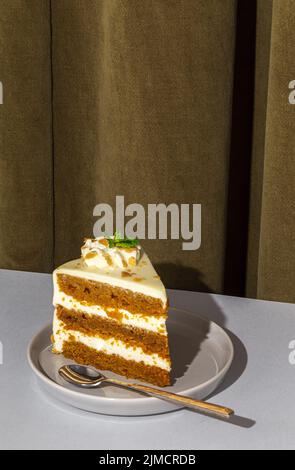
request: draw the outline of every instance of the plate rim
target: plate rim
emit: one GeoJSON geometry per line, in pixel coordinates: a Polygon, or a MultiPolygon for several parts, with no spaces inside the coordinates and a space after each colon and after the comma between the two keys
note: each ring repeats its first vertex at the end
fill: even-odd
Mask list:
{"type": "MultiPolygon", "coordinates": [[[[76,398],[85,396],[93,402],[105,401],[105,400],[117,402],[127,403],[131,404],[135,400],[138,404],[138,399],[142,405],[146,402],[152,403],[159,400],[159,398],[150,396],[143,397],[125,398],[112,397],[95,395],[86,395],[78,390],[72,390],[56,382],[47,375],[38,360],[39,366],[41,370],[38,369],[31,358],[31,351],[36,338],[42,334],[47,329],[51,327],[52,323],[48,323],[37,331],[30,340],[27,347],[26,354],[27,360],[32,370],[41,380],[57,390],[63,393],[75,396],[76,398]]],[[[211,385],[212,382],[218,381],[220,377],[225,376],[233,362],[234,354],[234,347],[230,337],[223,327],[222,327],[217,323],[203,316],[188,310],[177,307],[170,307],[171,310],[184,312],[186,314],[192,316],[196,316],[210,324],[212,324],[219,329],[226,338],[230,349],[230,354],[227,362],[218,373],[205,382],[197,386],[191,387],[180,393],[183,393],[189,396],[197,387],[205,387],[211,385]]],[[[162,387],[155,387],[161,389],[166,389],[162,387]]]]}

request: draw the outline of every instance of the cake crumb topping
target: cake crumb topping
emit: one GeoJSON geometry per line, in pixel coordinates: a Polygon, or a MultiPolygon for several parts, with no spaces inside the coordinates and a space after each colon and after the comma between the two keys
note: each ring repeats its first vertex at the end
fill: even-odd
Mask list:
{"type": "Polygon", "coordinates": [[[116,234],[114,236],[109,238],[105,237],[89,238],[84,238],[84,244],[81,248],[81,255],[82,259],[87,266],[94,267],[100,269],[104,269],[108,268],[113,269],[118,268],[126,270],[129,266],[133,267],[137,265],[141,255],[141,248],[138,243],[138,240],[134,239],[123,238],[116,234]]]}
{"type": "Polygon", "coordinates": [[[122,271],[121,273],[121,277],[132,277],[133,273],[129,271],[122,271]]]}

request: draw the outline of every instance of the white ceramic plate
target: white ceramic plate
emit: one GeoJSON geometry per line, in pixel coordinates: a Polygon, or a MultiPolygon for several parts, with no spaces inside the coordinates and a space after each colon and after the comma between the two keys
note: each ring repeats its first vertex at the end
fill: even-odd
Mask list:
{"type": "MultiPolygon", "coordinates": [[[[169,341],[173,367],[172,377],[173,385],[164,389],[177,393],[200,399],[204,398],[213,392],[222,381],[233,360],[233,346],[230,339],[223,329],[216,324],[200,317],[195,314],[176,309],[170,309],[168,323],[169,341]]],[[[74,407],[92,412],[111,415],[120,415],[124,416],[157,414],[172,411],[182,407],[162,400],[110,385],[105,385],[97,389],[89,390],[79,388],[64,381],[58,374],[59,367],[73,362],[60,355],[51,354],[50,346],[51,325],[48,325],[32,338],[28,348],[28,360],[39,381],[41,387],[54,397],[74,407]]],[[[119,377],[117,375],[107,372],[106,376],[119,377]]]]}

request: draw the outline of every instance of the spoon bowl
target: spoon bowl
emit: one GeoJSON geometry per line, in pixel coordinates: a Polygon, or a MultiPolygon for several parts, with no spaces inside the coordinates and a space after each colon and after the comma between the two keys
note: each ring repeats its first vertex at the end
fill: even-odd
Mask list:
{"type": "Polygon", "coordinates": [[[107,379],[103,374],[91,367],[75,364],[71,364],[66,366],[62,366],[58,371],[60,376],[65,380],[75,385],[86,388],[92,388],[99,387],[107,379]]]}

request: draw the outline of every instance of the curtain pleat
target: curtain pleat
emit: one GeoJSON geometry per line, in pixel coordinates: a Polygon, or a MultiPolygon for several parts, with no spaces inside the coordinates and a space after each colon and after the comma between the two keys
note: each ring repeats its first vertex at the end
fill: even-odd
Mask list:
{"type": "Polygon", "coordinates": [[[20,0],[0,0],[0,78],[3,88],[3,102],[0,106],[0,251],[1,267],[23,270],[38,271],[48,271],[52,269],[53,262],[53,217],[52,194],[51,104],[50,17],[50,2],[46,0],[41,1],[37,0],[26,1],[20,0]]]}
{"type": "Polygon", "coordinates": [[[289,101],[289,84],[295,77],[294,45],[295,35],[295,18],[294,1],[290,0],[279,1],[273,0],[272,12],[270,2],[257,2],[263,10],[260,14],[260,26],[264,29],[258,47],[256,118],[256,142],[254,140],[253,169],[252,216],[252,250],[249,260],[249,293],[263,299],[295,301],[295,258],[293,254],[295,242],[294,217],[295,209],[295,167],[294,158],[295,136],[294,130],[295,108],[289,101]],[[251,280],[250,270],[255,270],[251,280]],[[258,74],[262,67],[262,74],[258,74]],[[260,123],[262,128],[258,129],[260,123]]]}
{"type": "Polygon", "coordinates": [[[255,92],[254,109],[253,132],[253,139],[250,193],[250,206],[247,271],[247,295],[251,297],[257,297],[258,290],[260,247],[261,218],[262,212],[262,199],[265,157],[265,149],[267,106],[268,95],[270,50],[271,42],[272,18],[272,1],[268,0],[260,0],[257,4],[256,49],[255,78],[255,92]]]}

